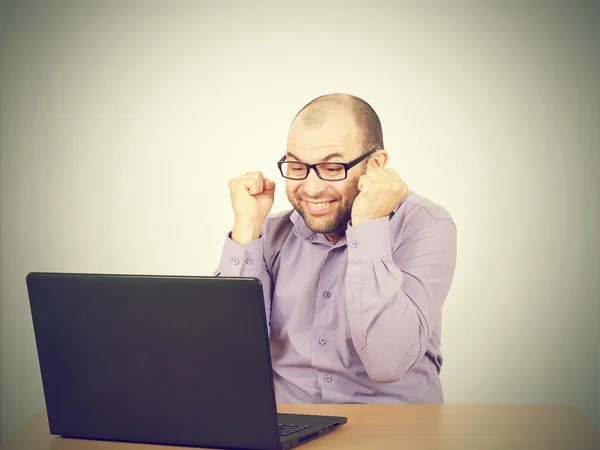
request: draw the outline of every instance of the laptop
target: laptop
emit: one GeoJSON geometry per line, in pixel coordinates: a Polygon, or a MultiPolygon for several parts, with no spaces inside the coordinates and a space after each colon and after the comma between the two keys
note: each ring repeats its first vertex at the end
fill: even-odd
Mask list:
{"type": "Polygon", "coordinates": [[[70,438],[173,445],[248,449],[289,449],[321,436],[347,423],[347,417],[277,414],[262,285],[257,278],[249,278],[86,274],[33,272],[26,278],[50,434],[70,438]]]}

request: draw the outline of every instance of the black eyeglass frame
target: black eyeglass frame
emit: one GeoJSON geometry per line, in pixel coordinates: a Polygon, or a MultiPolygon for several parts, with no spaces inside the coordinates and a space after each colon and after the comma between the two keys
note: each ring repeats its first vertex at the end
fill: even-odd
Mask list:
{"type": "Polygon", "coordinates": [[[347,174],[350,169],[378,151],[378,149],[373,149],[368,152],[353,160],[347,163],[333,161],[335,162],[323,162],[314,164],[310,164],[302,162],[295,162],[286,161],[286,156],[284,155],[277,163],[280,173],[284,178],[296,181],[300,181],[306,179],[310,173],[310,170],[313,169],[319,178],[325,181],[341,181],[347,178],[347,174]],[[318,169],[318,165],[330,165],[333,164],[337,164],[343,166],[345,170],[343,178],[333,180],[324,178],[321,175],[318,169]],[[282,167],[284,162],[288,162],[303,165],[307,167],[306,175],[302,178],[292,178],[285,175],[282,167]]]}

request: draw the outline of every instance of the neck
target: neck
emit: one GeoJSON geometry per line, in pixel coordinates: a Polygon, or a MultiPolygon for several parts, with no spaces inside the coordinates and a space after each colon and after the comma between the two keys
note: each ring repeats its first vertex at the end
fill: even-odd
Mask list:
{"type": "Polygon", "coordinates": [[[343,228],[332,233],[328,233],[324,234],[327,240],[335,244],[345,235],[346,227],[343,228]]]}

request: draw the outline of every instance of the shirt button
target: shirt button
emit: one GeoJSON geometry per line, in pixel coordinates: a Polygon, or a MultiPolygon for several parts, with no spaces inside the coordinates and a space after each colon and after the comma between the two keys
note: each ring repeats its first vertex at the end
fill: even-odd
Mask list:
{"type": "Polygon", "coordinates": [[[231,264],[238,265],[240,261],[239,260],[238,258],[234,258],[231,262],[233,263],[231,264]]]}
{"type": "Polygon", "coordinates": [[[319,340],[319,342],[321,345],[325,345],[327,343],[327,339],[325,337],[321,337],[319,340]]]}
{"type": "Polygon", "coordinates": [[[352,248],[356,248],[357,247],[357,243],[354,241],[352,241],[351,240],[350,245],[352,248]]]}
{"type": "Polygon", "coordinates": [[[325,298],[329,298],[331,297],[331,293],[329,291],[325,291],[323,294],[323,295],[325,298]]]}
{"type": "Polygon", "coordinates": [[[253,262],[252,258],[247,258],[245,262],[246,262],[247,265],[251,265],[253,262]]]}
{"type": "Polygon", "coordinates": [[[331,382],[332,380],[332,376],[328,374],[329,375],[325,375],[324,380],[327,382],[331,382]]]}

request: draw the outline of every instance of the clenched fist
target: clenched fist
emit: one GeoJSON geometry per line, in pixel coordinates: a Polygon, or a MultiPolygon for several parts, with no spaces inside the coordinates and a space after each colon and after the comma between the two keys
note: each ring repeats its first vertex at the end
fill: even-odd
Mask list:
{"type": "Polygon", "coordinates": [[[364,222],[388,216],[398,204],[408,194],[408,187],[398,174],[392,168],[374,167],[369,166],[366,173],[360,177],[358,184],[359,194],[354,201],[352,209],[352,225],[354,226],[364,222]]]}
{"type": "Polygon", "coordinates": [[[240,244],[246,243],[256,239],[260,236],[262,226],[273,205],[274,197],[275,183],[267,178],[265,178],[261,172],[253,172],[231,179],[229,183],[230,196],[235,217],[235,222],[232,231],[232,240],[240,244]]]}

